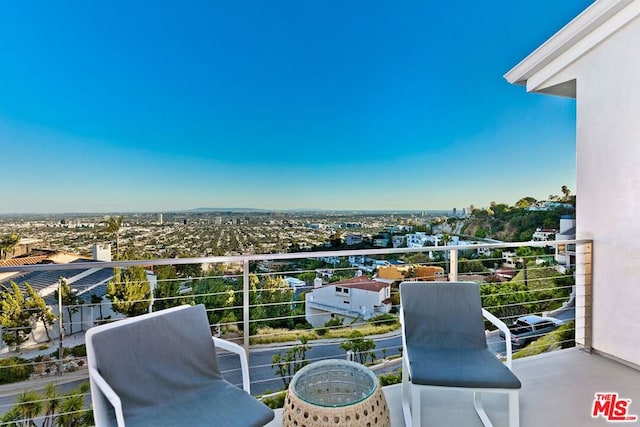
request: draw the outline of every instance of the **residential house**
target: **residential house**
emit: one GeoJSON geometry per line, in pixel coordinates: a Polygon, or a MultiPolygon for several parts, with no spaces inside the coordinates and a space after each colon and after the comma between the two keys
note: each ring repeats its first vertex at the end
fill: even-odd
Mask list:
{"type": "Polygon", "coordinates": [[[553,229],[545,229],[538,227],[534,233],[533,232],[531,241],[546,241],[553,240],[555,235],[558,231],[559,230],[553,229]]]}
{"type": "Polygon", "coordinates": [[[412,278],[416,280],[432,281],[439,280],[446,280],[444,269],[442,267],[419,265],[413,264],[415,265],[407,265],[397,266],[393,265],[389,266],[382,266],[378,268],[375,280],[387,283],[392,283],[412,278]]]}
{"type": "Polygon", "coordinates": [[[363,236],[359,234],[349,234],[344,237],[345,245],[350,246],[361,244],[363,241],[363,236]]]}
{"type": "MultiPolygon", "coordinates": [[[[58,301],[55,295],[59,288],[60,278],[64,279],[74,293],[79,299],[78,305],[71,313],[72,319],[68,320],[68,312],[63,312],[64,323],[70,327],[64,333],[69,334],[90,328],[101,318],[116,318],[122,316],[112,311],[110,302],[105,298],[107,291],[107,283],[113,279],[114,273],[112,268],[92,268],[85,265],[101,260],[86,258],[80,255],[59,251],[37,249],[33,252],[41,255],[28,254],[2,262],[0,266],[7,267],[38,264],[65,264],[68,268],[53,270],[28,272],[2,273],[0,280],[0,285],[8,287],[12,282],[17,284],[24,293],[28,283],[45,301],[53,313],[58,313],[58,301]],[[99,303],[94,303],[94,298],[100,299],[99,303]],[[80,262],[85,266],[79,266],[80,262]]],[[[43,325],[38,323],[33,329],[28,340],[35,343],[47,341],[47,334],[43,325]]],[[[156,276],[148,270],[147,277],[153,291],[157,282],[156,276]]],[[[59,336],[59,331],[56,324],[49,328],[49,337],[54,338],[59,336]]],[[[94,248],[94,256],[101,254],[100,248],[94,248]]]]}
{"type": "MultiPolygon", "coordinates": [[[[556,246],[555,261],[561,266],[560,271],[564,272],[566,268],[572,268],[576,262],[576,249],[574,244],[570,244],[566,245],[562,244],[556,246]]],[[[560,220],[560,228],[555,238],[557,240],[572,240],[576,238],[576,219],[571,215],[563,215],[560,220]]]]}
{"type": "Polygon", "coordinates": [[[392,236],[392,244],[393,248],[405,247],[406,245],[406,236],[404,235],[396,235],[392,236]]]}
{"type": "Polygon", "coordinates": [[[406,246],[409,248],[416,248],[423,247],[427,246],[427,242],[434,243],[433,236],[429,235],[424,232],[418,232],[406,235],[406,246]]]}
{"type": "Polygon", "coordinates": [[[368,320],[379,314],[387,313],[391,310],[390,289],[389,284],[372,280],[365,276],[359,276],[315,289],[305,295],[305,318],[313,327],[320,327],[333,318],[341,318],[345,324],[357,320],[368,320]]]}

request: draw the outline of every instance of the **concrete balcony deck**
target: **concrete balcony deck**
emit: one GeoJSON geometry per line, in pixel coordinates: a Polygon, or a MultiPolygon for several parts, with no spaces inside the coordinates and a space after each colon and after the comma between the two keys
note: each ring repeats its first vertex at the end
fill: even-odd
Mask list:
{"type": "MultiPolygon", "coordinates": [[[[591,354],[575,349],[567,349],[514,361],[512,368],[523,384],[520,396],[520,426],[525,427],[558,426],[604,426],[610,424],[604,419],[591,417],[595,392],[617,392],[621,398],[632,399],[628,414],[640,416],[640,371],[595,354],[591,354]]],[[[422,399],[422,426],[483,426],[473,408],[471,392],[424,392],[422,399]]],[[[483,399],[485,408],[495,427],[507,426],[506,396],[488,394],[483,399]]],[[[405,426],[402,412],[400,384],[383,388],[390,410],[393,427],[405,426]]],[[[282,410],[277,410],[275,420],[268,426],[273,427],[281,426],[282,410]]],[[[621,424],[640,425],[640,421],[621,424]]]]}

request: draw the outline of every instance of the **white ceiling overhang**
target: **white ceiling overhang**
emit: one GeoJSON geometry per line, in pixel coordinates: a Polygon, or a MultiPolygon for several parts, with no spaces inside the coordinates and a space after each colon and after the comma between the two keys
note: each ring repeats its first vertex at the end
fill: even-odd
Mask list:
{"type": "Polygon", "coordinates": [[[575,76],[566,72],[569,66],[604,40],[623,27],[640,14],[640,0],[597,0],[584,11],[503,76],[512,84],[526,85],[527,92],[538,92],[569,97],[575,97],[575,76]]]}

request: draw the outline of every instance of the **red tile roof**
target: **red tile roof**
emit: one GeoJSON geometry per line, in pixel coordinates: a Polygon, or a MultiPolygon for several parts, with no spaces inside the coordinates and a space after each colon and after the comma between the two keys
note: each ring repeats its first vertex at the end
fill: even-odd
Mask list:
{"type": "Polygon", "coordinates": [[[365,276],[360,276],[349,279],[344,280],[337,282],[331,284],[347,288],[352,288],[365,290],[378,292],[381,290],[390,286],[388,283],[386,283],[375,281],[365,276]]]}
{"type": "Polygon", "coordinates": [[[8,260],[0,261],[0,267],[20,266],[37,264],[41,263],[49,258],[49,255],[42,255],[38,256],[33,256],[18,258],[13,258],[8,260]]]}

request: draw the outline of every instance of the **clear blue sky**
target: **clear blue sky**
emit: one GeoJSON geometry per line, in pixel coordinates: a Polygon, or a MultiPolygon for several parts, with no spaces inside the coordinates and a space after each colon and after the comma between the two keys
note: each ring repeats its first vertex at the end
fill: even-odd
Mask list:
{"type": "Polygon", "coordinates": [[[0,213],[156,211],[209,207],[365,209],[446,209],[488,205],[491,200],[512,203],[525,194],[540,198],[559,193],[563,184],[575,189],[575,101],[527,93],[523,87],[510,86],[501,76],[591,3],[585,0],[416,1],[205,1],[109,1],[11,2],[4,4],[0,19],[0,149],[4,175],[0,180],[0,213]]]}

